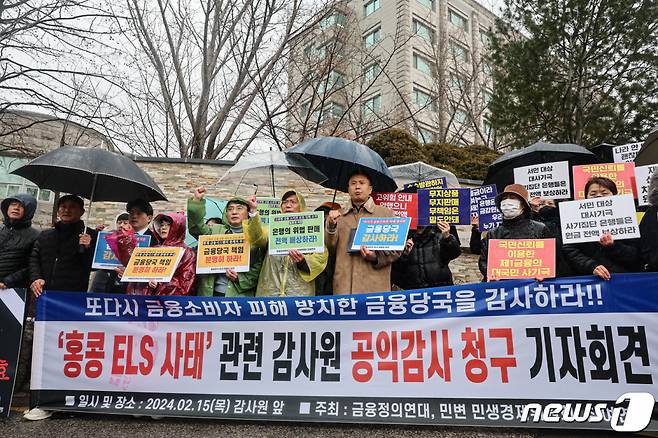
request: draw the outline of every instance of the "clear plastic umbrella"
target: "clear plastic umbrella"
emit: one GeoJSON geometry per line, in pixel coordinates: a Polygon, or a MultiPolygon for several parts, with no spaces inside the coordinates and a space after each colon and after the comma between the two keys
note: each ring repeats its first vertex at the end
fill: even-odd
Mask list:
{"type": "Polygon", "coordinates": [[[447,186],[450,187],[459,187],[459,182],[457,178],[452,172],[432,166],[423,162],[417,162],[401,165],[392,166],[388,168],[396,181],[400,186],[421,181],[442,177],[446,178],[447,186]]]}

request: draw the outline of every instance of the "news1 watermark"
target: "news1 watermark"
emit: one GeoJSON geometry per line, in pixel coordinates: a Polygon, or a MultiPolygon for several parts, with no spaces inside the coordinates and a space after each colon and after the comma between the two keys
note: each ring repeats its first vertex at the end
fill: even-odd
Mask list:
{"type": "Polygon", "coordinates": [[[618,397],[613,406],[611,416],[607,412],[609,403],[570,402],[560,403],[549,403],[545,405],[537,403],[530,403],[524,406],[520,421],[524,423],[565,423],[569,424],[578,423],[600,423],[609,419],[610,425],[613,430],[619,432],[640,432],[647,428],[651,421],[655,404],[655,400],[652,394],[643,392],[629,392],[618,397]]]}

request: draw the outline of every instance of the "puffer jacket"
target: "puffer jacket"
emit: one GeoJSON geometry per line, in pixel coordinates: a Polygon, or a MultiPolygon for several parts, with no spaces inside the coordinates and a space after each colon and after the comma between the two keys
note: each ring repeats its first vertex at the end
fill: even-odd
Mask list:
{"type": "Polygon", "coordinates": [[[597,266],[602,265],[606,267],[610,273],[622,273],[637,272],[640,270],[638,253],[638,247],[639,243],[638,239],[632,239],[621,241],[615,240],[613,245],[609,247],[605,247],[596,242],[590,242],[564,245],[562,250],[572,269],[579,275],[592,275],[594,270],[597,266]]]}
{"type": "Polygon", "coordinates": [[[408,237],[413,239],[414,245],[408,255],[402,255],[392,266],[392,277],[393,283],[403,289],[414,289],[450,285],[454,284],[448,263],[459,256],[461,252],[459,241],[452,234],[444,239],[437,227],[428,227],[423,232],[411,231],[408,237]]]}
{"type": "Polygon", "coordinates": [[[37,207],[37,200],[29,194],[19,194],[15,196],[4,199],[0,205],[0,209],[4,219],[0,227],[0,283],[4,283],[8,288],[25,287],[29,286],[29,270],[28,261],[35,241],[39,235],[39,231],[32,227],[31,222],[37,207]],[[24,216],[21,220],[13,222],[8,219],[7,212],[11,201],[17,201],[21,203],[25,210],[24,216]]]}
{"type": "Polygon", "coordinates": [[[54,228],[43,231],[37,239],[31,252],[29,265],[30,269],[30,283],[38,279],[45,280],[44,290],[81,291],[86,292],[88,288],[92,262],[97,236],[97,231],[85,227],[83,220],[72,224],[66,224],[60,221],[56,223],[54,228]],[[81,252],[79,242],[79,234],[85,232],[91,235],[92,239],[90,246],[81,252]]]}
{"type": "Polygon", "coordinates": [[[555,237],[551,233],[548,227],[544,224],[530,219],[528,211],[513,219],[503,219],[503,222],[488,232],[486,236],[482,241],[482,247],[479,262],[479,268],[486,282],[488,255],[488,244],[490,239],[543,239],[555,237]]]}
{"type": "Polygon", "coordinates": [[[650,181],[648,199],[650,206],[646,211],[640,225],[640,232],[641,236],[640,245],[640,256],[642,267],[645,271],[658,272],[658,173],[654,173],[650,181]]]}

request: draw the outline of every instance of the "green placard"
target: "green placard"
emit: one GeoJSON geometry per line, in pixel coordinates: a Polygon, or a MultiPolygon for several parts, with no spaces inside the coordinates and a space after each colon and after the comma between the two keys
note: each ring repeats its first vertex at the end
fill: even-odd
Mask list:
{"type": "Polygon", "coordinates": [[[303,253],[322,253],[324,250],[324,214],[321,212],[305,212],[301,213],[277,214],[270,215],[269,232],[269,255],[287,255],[289,250],[297,250],[303,253]]]}
{"type": "Polygon", "coordinates": [[[257,209],[262,223],[267,225],[269,222],[269,216],[272,214],[277,214],[281,212],[281,203],[280,199],[271,197],[257,197],[257,209]]]}

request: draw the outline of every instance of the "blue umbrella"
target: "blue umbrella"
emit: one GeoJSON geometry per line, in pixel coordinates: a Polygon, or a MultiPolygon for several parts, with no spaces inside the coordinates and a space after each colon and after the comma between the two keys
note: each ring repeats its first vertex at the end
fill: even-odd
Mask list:
{"type": "Polygon", "coordinates": [[[286,153],[300,155],[309,161],[329,179],[320,184],[325,187],[347,192],[349,178],[357,170],[366,172],[370,178],[375,191],[382,192],[391,192],[397,190],[397,185],[386,164],[379,154],[366,146],[346,139],[334,137],[319,137],[306,141],[287,150],[286,153]]]}

